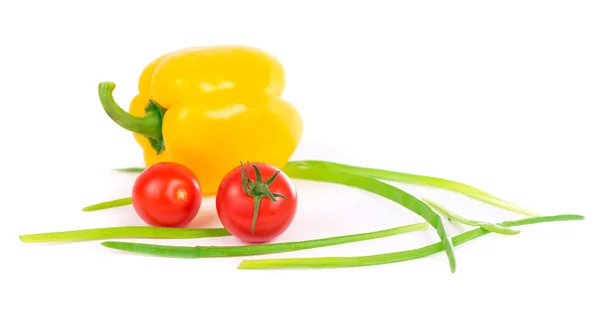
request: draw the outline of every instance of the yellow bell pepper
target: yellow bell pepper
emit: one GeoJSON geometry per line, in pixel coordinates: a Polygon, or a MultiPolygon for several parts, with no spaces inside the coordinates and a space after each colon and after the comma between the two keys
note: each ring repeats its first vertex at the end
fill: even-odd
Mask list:
{"type": "Polygon", "coordinates": [[[204,194],[209,195],[215,194],[223,177],[242,162],[263,162],[281,168],[287,163],[300,141],[303,131],[303,123],[299,113],[291,104],[281,98],[285,85],[285,72],[279,61],[262,50],[243,46],[214,46],[185,48],[168,53],[156,59],[145,67],[139,79],[138,93],[131,101],[128,112],[119,107],[113,98],[114,82],[99,83],[99,95],[103,108],[112,120],[122,127],[134,133],[135,139],[143,150],[146,167],[166,161],[181,163],[192,170],[200,183],[204,194]]]}

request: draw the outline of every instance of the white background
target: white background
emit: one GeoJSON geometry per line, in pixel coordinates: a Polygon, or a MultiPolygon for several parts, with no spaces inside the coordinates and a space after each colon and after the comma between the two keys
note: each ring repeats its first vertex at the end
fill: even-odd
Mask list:
{"type": "MultiPolygon", "coordinates": [[[[4,1],[0,6],[0,83],[2,108],[1,195],[2,218],[1,309],[206,309],[229,307],[241,309],[342,309],[352,305],[362,309],[496,308],[517,309],[571,306],[575,309],[598,309],[597,292],[598,261],[596,232],[592,229],[598,215],[599,134],[600,70],[600,10],[597,1],[239,1],[139,2],[97,1],[4,1]],[[112,168],[143,164],[141,153],[131,135],[114,124],[102,111],[97,95],[97,83],[107,80],[116,82],[115,98],[125,108],[135,93],[138,74],[149,61],[165,52],[189,45],[248,44],[276,54],[287,70],[285,97],[300,109],[307,129],[293,159],[320,159],[442,177],[462,181],[546,214],[576,213],[588,216],[585,221],[525,226],[519,236],[490,235],[456,248],[457,272],[451,275],[444,254],[418,260],[375,267],[329,270],[243,271],[235,268],[243,258],[180,260],[127,254],[104,248],[97,241],[66,244],[21,244],[19,234],[126,225],[144,225],[130,207],[94,213],[79,212],[83,206],[128,195],[135,176],[110,172],[112,168]]],[[[295,223],[277,241],[300,240],[376,230],[415,222],[421,219],[404,208],[364,192],[335,185],[297,181],[301,201],[295,223]]],[[[365,255],[409,249],[438,241],[432,230],[371,241],[262,257],[304,257],[365,255]]],[[[425,195],[468,217],[495,222],[520,217],[454,194],[411,186],[401,187],[416,194],[425,195]]],[[[219,227],[212,199],[206,198],[195,226],[219,227]]],[[[149,241],[164,244],[240,244],[233,238],[149,241]]],[[[453,235],[465,227],[449,225],[453,235]]]]}

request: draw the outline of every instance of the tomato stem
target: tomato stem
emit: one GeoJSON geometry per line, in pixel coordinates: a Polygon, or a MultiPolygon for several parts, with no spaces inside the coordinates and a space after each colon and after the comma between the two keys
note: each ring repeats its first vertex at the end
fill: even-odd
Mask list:
{"type": "Polygon", "coordinates": [[[254,205],[253,218],[252,222],[251,229],[252,234],[254,234],[255,226],[257,219],[260,205],[261,199],[262,198],[258,197],[254,196],[254,205]]]}
{"type": "MultiPolygon", "coordinates": [[[[240,162],[241,168],[241,172],[242,186],[244,193],[254,198],[254,203],[253,207],[254,209],[253,218],[251,226],[251,233],[254,234],[255,226],[257,221],[261,200],[264,196],[275,202],[277,197],[287,200],[287,198],[280,194],[271,192],[269,187],[275,180],[280,171],[278,171],[271,176],[265,183],[259,169],[255,164],[251,164],[256,175],[253,183],[249,178],[248,173],[246,173],[242,162],[240,162]]],[[[250,164],[248,161],[248,167],[250,164]]]]}

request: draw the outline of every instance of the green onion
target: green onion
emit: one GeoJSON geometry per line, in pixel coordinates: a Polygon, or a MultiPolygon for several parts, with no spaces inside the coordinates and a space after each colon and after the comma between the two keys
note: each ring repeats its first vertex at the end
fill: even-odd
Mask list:
{"type": "Polygon", "coordinates": [[[303,241],[255,245],[233,246],[197,246],[193,247],[185,246],[173,246],[124,242],[114,242],[110,241],[101,243],[102,245],[113,249],[156,256],[181,258],[222,257],[235,256],[239,256],[286,252],[336,245],[367,240],[386,237],[410,232],[429,229],[429,225],[425,223],[419,223],[373,232],[303,241]]]}
{"type": "Polygon", "coordinates": [[[410,184],[414,184],[443,189],[463,194],[477,200],[482,201],[500,208],[525,215],[530,216],[535,216],[540,215],[536,212],[504,200],[469,185],[445,179],[435,177],[411,174],[371,168],[365,168],[324,161],[309,160],[305,161],[292,161],[288,163],[284,170],[288,167],[305,168],[315,168],[339,171],[347,172],[373,178],[410,184]]]}
{"type": "MultiPolygon", "coordinates": [[[[538,215],[533,211],[504,200],[469,185],[441,178],[397,172],[379,169],[359,167],[324,161],[309,160],[305,161],[291,161],[282,169],[290,178],[337,183],[362,189],[382,196],[398,203],[419,215],[435,228],[448,258],[451,270],[455,273],[456,265],[452,242],[448,236],[441,217],[435,212],[429,204],[397,188],[376,179],[428,186],[453,191],[507,210],[527,215],[538,215]]],[[[474,221],[459,216],[454,219],[465,224],[483,227],[493,232],[504,234],[515,234],[519,232],[489,223],[474,221]]],[[[145,168],[135,168],[116,169],[120,171],[139,172],[145,168]]],[[[448,210],[437,208],[440,212],[448,210]]]]}
{"type": "Polygon", "coordinates": [[[334,170],[328,170],[316,168],[297,168],[293,166],[287,166],[283,171],[291,178],[328,182],[340,184],[362,189],[389,199],[401,205],[419,215],[435,228],[437,233],[440,238],[449,261],[451,272],[455,272],[456,264],[452,243],[447,233],[442,219],[428,204],[409,194],[393,186],[378,180],[352,173],[334,170]]]}
{"type": "Polygon", "coordinates": [[[25,243],[53,242],[80,241],[119,238],[159,238],[176,239],[201,238],[231,236],[224,228],[206,228],[202,229],[188,228],[172,228],[145,226],[126,226],[124,227],[118,227],[100,228],[47,233],[23,235],[19,236],[20,240],[25,243]]]}
{"type": "Polygon", "coordinates": [[[114,199],[116,200],[107,201],[91,205],[83,208],[82,211],[86,212],[102,210],[117,207],[124,206],[132,204],[132,198],[130,197],[124,197],[126,198],[114,199]]]}
{"type": "Polygon", "coordinates": [[[142,172],[146,169],[145,168],[139,167],[129,167],[127,168],[118,168],[114,169],[115,171],[122,172],[133,172],[135,173],[142,172]]]}
{"type": "Polygon", "coordinates": [[[430,206],[446,216],[447,217],[469,226],[474,226],[483,228],[491,232],[507,235],[517,235],[520,231],[504,227],[497,224],[478,221],[467,219],[453,212],[438,204],[433,202],[429,199],[423,198],[423,201],[427,202],[430,206]]]}
{"type": "MultiPolygon", "coordinates": [[[[351,173],[373,178],[404,183],[431,187],[443,189],[459,193],[480,201],[490,204],[503,209],[529,216],[539,216],[537,212],[511,202],[507,201],[469,185],[451,180],[436,177],[405,173],[373,168],[360,167],[325,161],[309,160],[303,161],[290,161],[283,169],[284,171],[289,168],[315,168],[333,170],[351,173]]],[[[125,172],[142,172],[145,168],[138,167],[130,167],[128,168],[118,168],[114,170],[125,172]]]]}
{"type": "MultiPolygon", "coordinates": [[[[511,202],[507,201],[469,185],[451,180],[436,177],[405,173],[373,168],[361,167],[354,166],[325,161],[309,160],[303,161],[290,161],[283,169],[284,171],[290,168],[315,168],[347,172],[373,178],[409,184],[413,184],[443,189],[459,193],[475,199],[506,210],[529,216],[539,216],[537,212],[511,202]]],[[[142,172],[145,168],[139,167],[130,167],[128,168],[118,168],[114,170],[124,172],[142,172]]]]}
{"type": "MultiPolygon", "coordinates": [[[[443,251],[444,247],[442,243],[440,242],[431,245],[416,249],[405,251],[367,256],[347,257],[294,258],[274,259],[243,260],[240,264],[238,269],[263,269],[286,268],[336,268],[366,266],[386,264],[417,259],[425,257],[443,251]]],[[[503,222],[498,225],[508,227],[526,225],[547,222],[562,221],[583,220],[585,217],[578,215],[559,215],[555,216],[547,216],[533,217],[520,220],[503,222]]],[[[482,228],[478,228],[463,233],[452,238],[453,246],[457,246],[485,235],[491,232],[482,228]]]]}
{"type": "MultiPolygon", "coordinates": [[[[349,172],[311,167],[301,167],[300,163],[306,162],[294,162],[285,166],[282,170],[291,178],[328,182],[340,184],[362,189],[389,199],[396,202],[419,215],[435,228],[441,240],[448,258],[451,271],[455,273],[456,265],[456,261],[452,247],[452,243],[447,233],[442,219],[428,204],[409,194],[393,186],[378,180],[362,175],[349,172]]],[[[125,168],[130,170],[133,168],[125,168]]]]}

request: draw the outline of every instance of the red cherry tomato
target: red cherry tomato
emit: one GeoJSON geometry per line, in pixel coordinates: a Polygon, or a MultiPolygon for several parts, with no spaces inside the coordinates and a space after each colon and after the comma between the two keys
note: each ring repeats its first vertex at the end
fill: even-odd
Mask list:
{"type": "Polygon", "coordinates": [[[198,214],[202,199],[201,188],[195,176],[191,170],[180,164],[168,162],[163,162],[150,166],[141,173],[136,180],[133,187],[132,198],[132,203],[137,214],[148,224],[153,226],[170,227],[182,227],[187,225],[198,214]]]}
{"type": "Polygon", "coordinates": [[[218,216],[225,229],[231,234],[248,243],[262,243],[270,241],[283,233],[290,225],[295,215],[297,207],[297,192],[290,178],[271,165],[257,163],[235,168],[224,177],[219,186],[216,198],[216,207],[218,216]],[[259,203],[254,228],[252,229],[254,219],[255,203],[257,199],[259,203]],[[249,183],[244,191],[242,170],[249,183]],[[260,176],[257,181],[256,169],[260,176]],[[270,199],[267,191],[273,194],[270,199]],[[271,198],[275,198],[274,202],[271,198]]]}

